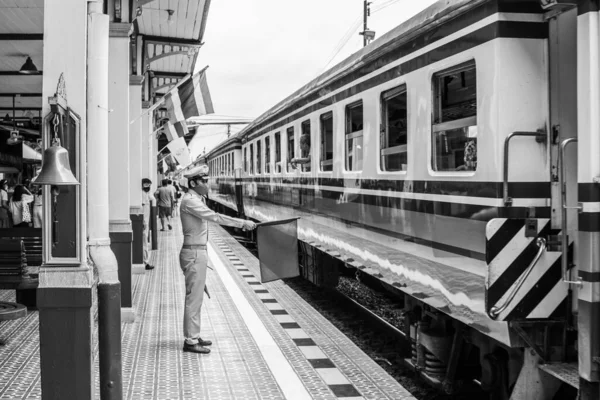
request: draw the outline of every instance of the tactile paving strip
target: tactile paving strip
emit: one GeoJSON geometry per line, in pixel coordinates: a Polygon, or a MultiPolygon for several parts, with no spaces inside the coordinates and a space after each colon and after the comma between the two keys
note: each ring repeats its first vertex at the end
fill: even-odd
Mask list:
{"type": "MultiPolygon", "coordinates": [[[[295,293],[280,281],[261,284],[257,276],[260,276],[258,261],[254,256],[232,238],[220,227],[211,224],[211,240],[221,251],[220,257],[226,259],[229,268],[238,270],[237,278],[242,287],[247,299],[263,319],[265,325],[300,376],[310,375],[306,363],[315,371],[330,393],[326,394],[321,386],[311,394],[316,398],[352,399],[413,399],[412,395],[330,323],[295,293]],[[298,358],[297,349],[303,355],[298,358]],[[280,335],[282,330],[288,335],[280,335]],[[294,346],[288,346],[291,340],[294,346]],[[274,319],[276,323],[269,323],[274,319]]],[[[313,375],[309,384],[316,386],[313,375]]]]}

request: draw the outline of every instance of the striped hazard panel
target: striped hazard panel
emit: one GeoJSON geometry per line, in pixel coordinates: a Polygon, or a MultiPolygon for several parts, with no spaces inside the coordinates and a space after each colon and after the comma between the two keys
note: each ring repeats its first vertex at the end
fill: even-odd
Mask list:
{"type": "MultiPolygon", "coordinates": [[[[486,228],[486,260],[487,264],[486,289],[486,310],[490,318],[503,321],[549,318],[560,318],[564,315],[567,305],[567,295],[568,285],[562,282],[561,265],[562,251],[548,251],[546,245],[549,235],[556,235],[560,232],[550,229],[550,219],[499,219],[489,221],[486,228]]],[[[572,254],[572,241],[570,237],[569,254],[572,254]]]]}

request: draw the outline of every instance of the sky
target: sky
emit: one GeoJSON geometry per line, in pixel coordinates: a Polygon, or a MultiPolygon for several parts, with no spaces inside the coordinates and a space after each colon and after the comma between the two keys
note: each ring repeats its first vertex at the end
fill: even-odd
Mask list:
{"type": "MultiPolygon", "coordinates": [[[[357,33],[362,31],[363,0],[212,0],[208,16],[203,46],[200,50],[198,58],[198,69],[208,65],[207,78],[216,114],[255,118],[331,67],[362,48],[364,38],[357,33]]],[[[371,15],[368,20],[368,29],[376,31],[376,39],[436,1],[434,0],[371,0],[371,15]]],[[[190,143],[189,147],[194,158],[204,150],[208,151],[226,138],[226,126],[203,126],[190,143]]],[[[242,127],[234,126],[232,132],[238,131],[242,127]]]]}

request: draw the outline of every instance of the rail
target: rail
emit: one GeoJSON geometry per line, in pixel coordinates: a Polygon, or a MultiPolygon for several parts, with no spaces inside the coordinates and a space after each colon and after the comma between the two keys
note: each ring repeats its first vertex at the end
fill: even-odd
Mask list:
{"type": "Polygon", "coordinates": [[[576,209],[580,210],[581,206],[567,206],[567,192],[566,169],[564,165],[564,155],[566,147],[571,143],[577,142],[577,138],[568,138],[561,141],[559,152],[559,159],[561,191],[562,216],[561,221],[561,248],[562,252],[561,265],[563,282],[569,284],[581,285],[583,283],[579,280],[575,281],[570,280],[568,269],[568,240],[567,211],[570,209],[576,209]]]}
{"type": "Polygon", "coordinates": [[[488,311],[488,315],[490,318],[495,320],[510,304],[524,283],[539,260],[546,248],[546,239],[538,237],[536,240],[536,244],[539,248],[537,254],[528,267],[522,275],[514,286],[509,295],[505,301],[502,305],[498,307],[494,306],[488,311]]]}
{"type": "Polygon", "coordinates": [[[535,137],[537,142],[544,142],[546,139],[546,132],[532,132],[516,131],[509,134],[505,140],[504,145],[504,155],[503,178],[503,198],[504,206],[508,207],[512,206],[513,200],[509,197],[508,192],[509,159],[509,144],[512,138],[519,136],[530,137],[535,137]]]}

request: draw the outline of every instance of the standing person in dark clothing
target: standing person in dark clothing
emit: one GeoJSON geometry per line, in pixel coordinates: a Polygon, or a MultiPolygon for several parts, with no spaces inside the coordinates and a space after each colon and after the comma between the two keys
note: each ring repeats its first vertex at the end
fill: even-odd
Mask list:
{"type": "Polygon", "coordinates": [[[180,266],[185,277],[186,291],[183,328],[185,337],[183,351],[205,354],[211,351],[206,347],[213,343],[209,340],[203,340],[200,336],[201,309],[203,301],[203,294],[206,280],[207,264],[208,221],[223,225],[252,230],[256,228],[256,224],[251,221],[234,218],[216,213],[206,206],[204,198],[208,192],[208,168],[205,164],[191,169],[180,182],[181,188],[186,192],[181,201],[180,216],[184,238],[180,256],[180,266]]]}
{"type": "Polygon", "coordinates": [[[159,212],[159,216],[161,221],[161,231],[164,231],[165,220],[166,218],[169,230],[172,230],[171,221],[172,212],[172,208],[174,203],[174,196],[173,191],[168,185],[168,180],[163,178],[162,182],[162,186],[156,191],[154,195],[156,199],[159,212]]]}

